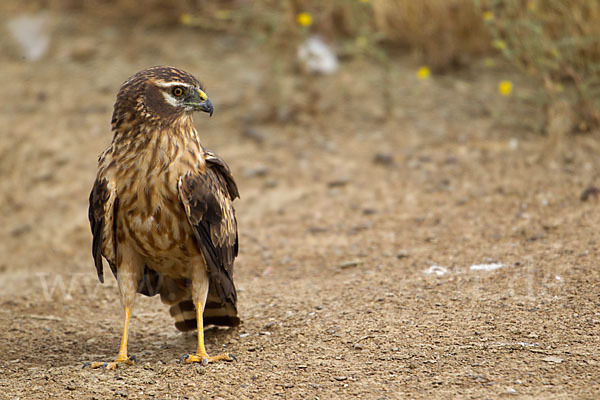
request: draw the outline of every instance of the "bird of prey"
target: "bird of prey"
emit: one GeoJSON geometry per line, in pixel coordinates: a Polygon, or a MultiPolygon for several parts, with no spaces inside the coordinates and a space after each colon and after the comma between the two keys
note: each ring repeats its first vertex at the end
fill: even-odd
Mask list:
{"type": "Polygon", "coordinates": [[[129,322],[136,293],[152,296],[159,294],[162,302],[168,304],[177,328],[182,331],[197,329],[198,341],[196,354],[186,354],[180,358],[186,363],[199,362],[205,364],[215,361],[235,359],[230,353],[210,357],[205,350],[203,330],[204,324],[235,326],[240,323],[236,306],[236,291],[233,280],[233,262],[238,253],[237,223],[232,201],[240,195],[228,165],[219,157],[202,146],[192,120],[194,110],[213,114],[213,105],[197,79],[187,72],[172,67],[158,66],[140,71],[127,80],[118,91],[112,119],[113,140],[110,146],[99,156],[97,176],[89,198],[89,218],[93,237],[92,252],[100,282],[104,282],[102,258],[106,260],[117,280],[125,318],[120,350],[114,362],[88,362],[92,368],[103,367],[111,370],[122,363],[135,364],[135,357],[128,357],[127,346],[129,322]]]}

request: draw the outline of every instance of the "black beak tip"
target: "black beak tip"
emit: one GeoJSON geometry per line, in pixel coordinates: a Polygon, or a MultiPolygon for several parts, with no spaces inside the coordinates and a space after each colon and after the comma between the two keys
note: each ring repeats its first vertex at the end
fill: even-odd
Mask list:
{"type": "Polygon", "coordinates": [[[202,105],[201,108],[201,110],[208,113],[211,118],[212,116],[214,111],[214,107],[212,102],[210,99],[206,99],[202,105]]]}

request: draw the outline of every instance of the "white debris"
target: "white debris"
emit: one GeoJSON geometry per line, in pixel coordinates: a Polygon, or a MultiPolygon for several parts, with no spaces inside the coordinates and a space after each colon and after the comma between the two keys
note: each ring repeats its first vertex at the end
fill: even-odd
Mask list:
{"type": "Polygon", "coordinates": [[[338,60],[336,55],[332,49],[317,36],[311,36],[298,47],[297,56],[308,72],[326,74],[332,74],[336,72],[338,68],[338,60]]]}
{"type": "Polygon", "coordinates": [[[429,275],[432,274],[436,274],[437,276],[441,276],[447,274],[449,270],[445,267],[436,265],[432,265],[427,269],[422,272],[429,275]]]}
{"type": "Polygon", "coordinates": [[[20,46],[27,61],[37,61],[46,53],[50,41],[50,37],[46,29],[47,18],[47,14],[43,12],[36,15],[23,15],[10,19],[7,24],[10,33],[20,46]]]}
{"type": "Polygon", "coordinates": [[[515,342],[508,342],[498,343],[498,345],[502,347],[507,346],[512,346],[531,347],[535,347],[539,346],[539,343],[531,343],[519,341],[515,342]]]}
{"type": "Polygon", "coordinates": [[[562,280],[562,277],[558,275],[557,276],[556,274],[555,279],[559,281],[562,280]]]}
{"type": "Polygon", "coordinates": [[[553,356],[549,356],[544,358],[541,360],[550,363],[558,364],[563,362],[563,359],[559,357],[553,356]]]}
{"type": "Polygon", "coordinates": [[[471,265],[469,269],[473,271],[493,271],[501,268],[504,267],[504,264],[498,263],[490,263],[486,264],[477,264],[471,265]]]}
{"type": "Polygon", "coordinates": [[[513,344],[518,345],[524,347],[532,347],[539,346],[539,344],[538,343],[534,343],[522,342],[518,341],[520,342],[516,342],[513,344]]]}

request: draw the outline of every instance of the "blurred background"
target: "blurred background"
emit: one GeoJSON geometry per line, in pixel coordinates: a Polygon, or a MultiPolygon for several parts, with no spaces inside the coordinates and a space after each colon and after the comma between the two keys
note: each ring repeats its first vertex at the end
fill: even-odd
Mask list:
{"type": "MultiPolygon", "coordinates": [[[[551,129],[552,110],[557,107],[573,113],[571,130],[587,131],[597,126],[599,119],[599,103],[598,75],[600,52],[598,19],[600,6],[596,2],[549,0],[462,0],[415,2],[395,0],[273,1],[222,0],[218,1],[150,0],[140,3],[126,1],[58,0],[19,2],[8,0],[3,3],[5,28],[2,52],[8,60],[47,64],[69,61],[91,68],[108,57],[117,60],[123,58],[134,66],[144,57],[153,57],[157,62],[178,56],[197,63],[205,62],[200,54],[193,54],[207,37],[227,58],[211,61],[211,65],[237,61],[242,68],[247,60],[235,54],[242,48],[269,57],[269,82],[263,83],[270,94],[283,96],[285,103],[295,103],[284,90],[286,78],[292,75],[337,74],[340,65],[361,59],[368,63],[373,75],[383,75],[377,88],[386,98],[386,113],[393,107],[393,95],[384,91],[400,73],[394,68],[398,61],[417,69],[418,78],[469,72],[494,76],[494,72],[517,70],[536,90],[518,90],[519,98],[531,101],[546,111],[546,122],[538,121],[541,133],[551,129]],[[165,37],[164,42],[148,38],[153,35],[165,37]]],[[[501,94],[510,95],[514,82],[497,82],[501,94]]]]}
{"type": "MultiPolygon", "coordinates": [[[[278,359],[280,368],[263,370],[259,379],[241,363],[240,378],[249,394],[294,391],[297,398],[327,393],[364,395],[402,388],[410,396],[448,383],[475,395],[520,392],[535,396],[547,394],[549,380],[567,391],[589,389],[599,375],[580,363],[592,353],[598,325],[597,309],[600,171],[600,2],[583,0],[217,0],[1,0],[0,13],[0,301],[6,327],[18,315],[20,327],[3,332],[0,365],[18,381],[46,382],[28,368],[38,365],[72,364],[112,355],[118,346],[121,318],[114,278],[98,284],[91,256],[87,201],[96,172],[96,157],[111,143],[110,120],[116,93],[126,79],[142,68],[164,64],[187,70],[201,80],[215,105],[214,117],[194,116],[202,143],[229,162],[243,197],[236,203],[242,250],[236,265],[244,334],[208,339],[212,346],[223,343],[247,360],[278,359]],[[579,350],[580,366],[552,361],[530,363],[530,353],[503,353],[504,343],[534,342],[535,349],[556,349],[566,343],[579,350]],[[482,348],[471,343],[473,332],[497,346],[502,364],[478,362],[482,348]],[[469,265],[502,265],[488,276],[469,265]],[[515,384],[514,370],[526,371],[525,385],[515,384]],[[53,350],[67,346],[74,351],[61,360],[53,350]],[[316,363],[336,379],[310,371],[316,363]],[[365,352],[383,355],[364,365],[365,352]],[[485,386],[473,376],[493,376],[485,386]],[[396,371],[389,376],[373,375],[380,370],[396,371]],[[22,355],[25,346],[40,357],[22,355]],[[295,359],[307,369],[285,364],[295,359]],[[423,337],[437,344],[422,347],[423,337]],[[509,311],[512,319],[499,318],[509,311]]],[[[156,299],[140,299],[140,314],[134,314],[133,351],[149,360],[171,360],[194,342],[173,334],[169,315],[156,299]],[[160,350],[153,349],[151,332],[166,332],[160,350]]],[[[114,396],[119,387],[81,378],[98,397],[114,396]]],[[[58,397],[69,383],[71,370],[56,368],[52,374],[58,397]]],[[[152,388],[163,398],[167,384],[162,381],[152,388]]],[[[229,382],[225,369],[210,378],[229,382]]],[[[7,393],[24,396],[17,383],[7,393]]]]}

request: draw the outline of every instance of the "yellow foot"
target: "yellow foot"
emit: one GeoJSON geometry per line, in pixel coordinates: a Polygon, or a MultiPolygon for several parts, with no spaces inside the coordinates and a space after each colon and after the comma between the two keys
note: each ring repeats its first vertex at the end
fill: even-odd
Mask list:
{"type": "Polygon", "coordinates": [[[111,370],[117,368],[119,364],[124,364],[133,365],[137,364],[137,358],[133,355],[127,358],[123,357],[119,357],[112,362],[86,362],[83,366],[83,368],[89,367],[93,369],[97,368],[101,368],[104,370],[111,370]]]}
{"type": "Polygon", "coordinates": [[[222,360],[229,361],[237,361],[237,358],[232,354],[228,353],[224,353],[216,356],[209,356],[206,354],[197,354],[195,355],[185,354],[180,358],[180,362],[191,363],[197,362],[201,362],[205,367],[209,363],[218,361],[222,360]]]}

